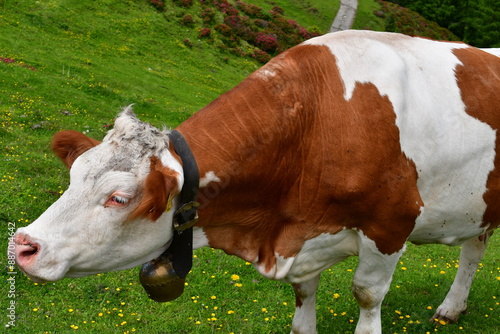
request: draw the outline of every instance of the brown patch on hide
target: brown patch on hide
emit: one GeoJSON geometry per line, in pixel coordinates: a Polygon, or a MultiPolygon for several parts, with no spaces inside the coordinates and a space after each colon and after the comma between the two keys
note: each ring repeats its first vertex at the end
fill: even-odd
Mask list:
{"type": "Polygon", "coordinates": [[[456,72],[457,82],[460,89],[462,98],[466,106],[466,113],[487,124],[496,131],[496,135],[494,169],[489,175],[486,186],[487,190],[483,196],[484,200],[487,205],[483,218],[483,226],[489,225],[489,229],[492,230],[500,225],[500,138],[499,134],[500,126],[500,96],[499,92],[500,84],[500,58],[475,48],[455,49],[454,53],[463,65],[456,68],[456,72]]]}
{"type": "Polygon", "coordinates": [[[76,131],[69,130],[67,131],[62,131],[55,134],[52,141],[51,147],[54,152],[63,162],[69,169],[76,159],[82,154],[88,150],[100,144],[100,141],[95,140],[86,136],[81,133],[76,131]]]}
{"type": "Polygon", "coordinates": [[[173,197],[179,193],[179,189],[177,181],[177,175],[178,173],[163,165],[158,157],[152,156],[150,160],[150,172],[144,181],[143,192],[143,196],[138,206],[128,219],[131,220],[141,217],[145,217],[153,221],[155,221],[166,211],[168,203],[169,197],[173,197]]]}
{"type": "Polygon", "coordinates": [[[351,99],[346,101],[344,97],[344,85],[333,55],[326,46],[302,45],[284,52],[246,80],[183,123],[179,128],[186,137],[198,163],[201,176],[212,170],[222,181],[200,190],[200,202],[207,204],[199,210],[200,219],[197,226],[202,227],[211,246],[252,262],[257,260],[269,273],[276,264],[275,253],[287,258],[297,255],[306,241],[325,233],[334,234],[345,228],[361,231],[374,242],[381,253],[390,254],[401,250],[414,225],[423,203],[417,188],[417,175],[415,164],[402,153],[395,112],[389,99],[381,94],[373,83],[357,83],[351,99]]]}

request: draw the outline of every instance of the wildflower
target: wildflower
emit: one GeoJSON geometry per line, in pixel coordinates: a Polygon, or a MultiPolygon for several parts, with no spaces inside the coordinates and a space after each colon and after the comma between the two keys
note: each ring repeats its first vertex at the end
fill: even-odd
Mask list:
{"type": "Polygon", "coordinates": [[[215,300],[217,297],[214,295],[212,295],[211,298],[213,300],[215,300]]]}
{"type": "Polygon", "coordinates": [[[334,293],[333,296],[333,298],[337,299],[338,298],[341,296],[337,293],[334,293]]]}
{"type": "Polygon", "coordinates": [[[233,314],[236,313],[232,310],[230,310],[226,313],[229,314],[233,314]]]}
{"type": "Polygon", "coordinates": [[[231,274],[231,279],[234,280],[239,280],[240,279],[239,275],[233,274],[232,276],[231,274]]]}

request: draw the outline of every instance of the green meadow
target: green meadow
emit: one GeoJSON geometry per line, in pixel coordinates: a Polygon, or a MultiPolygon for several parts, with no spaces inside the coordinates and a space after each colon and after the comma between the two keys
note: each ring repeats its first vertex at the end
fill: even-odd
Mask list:
{"type": "MultiPolygon", "coordinates": [[[[230,89],[263,64],[249,56],[243,57],[224,47],[216,35],[212,40],[199,38],[202,22],[198,0],[189,8],[167,1],[162,12],[145,0],[103,0],[99,1],[57,0],[23,1],[0,0],[0,247],[5,250],[13,229],[28,225],[62,194],[69,182],[68,172],[50,150],[51,137],[58,131],[68,129],[80,131],[95,139],[102,139],[120,109],[132,103],[139,118],[160,127],[174,127],[222,93],[230,89]],[[189,27],[180,22],[188,14],[195,19],[189,27]]],[[[0,257],[2,285],[0,291],[0,332],[9,333],[289,333],[296,298],[290,285],[264,279],[247,262],[214,249],[196,250],[192,273],[188,276],[184,294],[176,300],[165,303],[157,303],[149,299],[139,283],[138,268],[77,279],[64,279],[56,283],[35,284],[15,269],[9,270],[6,252],[0,257]]],[[[428,322],[448,291],[457,269],[460,248],[439,245],[419,246],[409,245],[396,270],[391,288],[383,304],[383,333],[498,333],[500,326],[499,308],[500,296],[500,243],[494,235],[484,259],[478,269],[469,300],[468,314],[462,316],[458,324],[444,325],[428,322]]],[[[349,289],[358,259],[351,258],[324,272],[318,294],[317,313],[319,333],[354,333],[359,308],[349,289]]],[[[268,11],[277,6],[283,9],[285,17],[308,29],[327,32],[340,1],[312,0],[248,1],[268,11]]],[[[370,13],[379,5],[370,0],[363,0],[359,28],[368,27],[383,29],[385,23],[370,13]]]]}

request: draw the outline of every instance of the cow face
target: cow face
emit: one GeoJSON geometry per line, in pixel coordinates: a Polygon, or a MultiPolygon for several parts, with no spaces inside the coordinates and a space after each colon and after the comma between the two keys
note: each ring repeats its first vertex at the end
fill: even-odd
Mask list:
{"type": "Polygon", "coordinates": [[[172,237],[172,219],[174,210],[170,209],[183,184],[182,167],[176,154],[169,147],[167,134],[139,121],[128,107],[116,120],[114,129],[110,131],[101,144],[77,132],[69,131],[56,134],[52,145],[55,152],[70,169],[70,186],[56,202],[32,224],[17,231],[14,240],[17,265],[34,281],[54,281],[67,277],[80,277],[102,272],[126,269],[142,264],[160,255],[168,246],[172,237]]]}

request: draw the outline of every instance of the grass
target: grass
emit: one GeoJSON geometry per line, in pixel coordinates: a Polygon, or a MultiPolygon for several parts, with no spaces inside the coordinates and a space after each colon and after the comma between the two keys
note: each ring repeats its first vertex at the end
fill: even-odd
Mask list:
{"type": "Polygon", "coordinates": [[[372,12],[380,10],[381,5],[372,0],[358,0],[358,6],[355,19],[353,23],[353,29],[366,29],[378,31],[384,31],[386,26],[385,20],[372,14],[374,13],[372,12]]]}
{"type": "MultiPolygon", "coordinates": [[[[144,1],[106,0],[98,1],[50,0],[34,2],[0,1],[0,222],[1,248],[6,250],[10,227],[26,226],[58,198],[68,183],[68,173],[49,150],[50,137],[58,130],[71,129],[81,131],[94,138],[101,139],[121,107],[132,103],[141,118],[158,126],[166,125],[174,127],[217,96],[235,85],[260,65],[250,59],[224,53],[197,37],[198,31],[180,25],[177,18],[194,9],[181,9],[170,4],[168,18],[144,1]],[[186,46],[182,41],[187,38],[193,42],[193,47],[186,46]]],[[[7,323],[7,306],[14,299],[17,319],[14,326],[5,331],[11,333],[280,333],[289,332],[294,309],[294,295],[290,286],[262,278],[245,262],[212,249],[201,249],[195,252],[196,256],[184,295],[175,301],[159,304],[148,299],[139,283],[137,269],[38,285],[30,281],[20,273],[9,273],[5,256],[0,257],[2,281],[0,327],[7,323]],[[11,276],[15,278],[15,298],[9,297],[11,276]]],[[[469,314],[462,317],[458,325],[437,326],[426,322],[444,297],[454,277],[459,249],[440,246],[409,246],[396,271],[392,287],[383,305],[383,333],[496,333],[499,324],[498,313],[499,242],[493,238],[471,292],[469,314]]],[[[318,329],[320,333],[353,333],[359,309],[350,292],[350,284],[357,259],[351,258],[323,273],[318,299],[318,329]]],[[[300,24],[307,27],[316,26],[326,32],[331,23],[338,1],[330,6],[330,1],[319,0],[301,1],[274,1],[300,24]]],[[[268,10],[272,4],[259,0],[251,1],[268,10]]]]}

